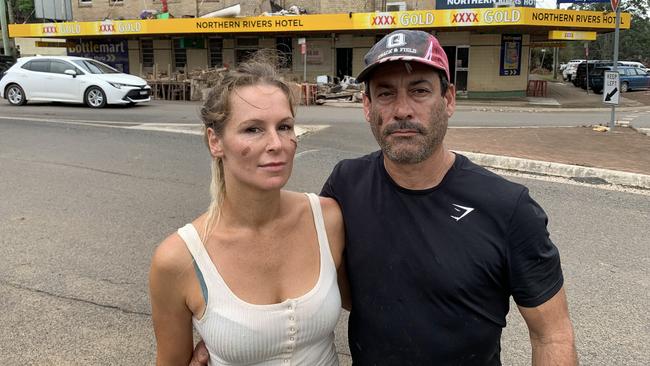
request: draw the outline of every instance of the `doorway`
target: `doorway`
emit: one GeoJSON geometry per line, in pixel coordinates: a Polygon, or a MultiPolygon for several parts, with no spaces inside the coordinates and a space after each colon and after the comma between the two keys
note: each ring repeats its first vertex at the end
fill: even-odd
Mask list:
{"type": "Polygon", "coordinates": [[[352,48],[336,48],[336,77],[338,77],[341,81],[345,75],[353,76],[352,71],[352,48]]]}
{"type": "Polygon", "coordinates": [[[445,46],[443,48],[447,56],[448,62],[449,64],[450,82],[455,85],[457,94],[466,95],[467,93],[467,89],[469,66],[469,46],[445,46]]]}

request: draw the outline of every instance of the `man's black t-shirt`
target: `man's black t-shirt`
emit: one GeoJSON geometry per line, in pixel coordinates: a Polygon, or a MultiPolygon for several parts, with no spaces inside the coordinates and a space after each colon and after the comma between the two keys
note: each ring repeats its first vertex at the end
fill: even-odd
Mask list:
{"type": "Polygon", "coordinates": [[[452,167],[438,186],[424,190],[409,190],[398,186],[385,170],[381,151],[360,158],[342,161],[335,168],[323,188],[322,195],[336,199],[342,208],[346,230],[346,262],[352,294],[352,310],[349,323],[349,345],[355,365],[499,365],[501,332],[509,309],[509,295],[522,307],[535,307],[550,299],[562,286],[563,280],[558,251],[550,239],[546,228],[547,218],[543,210],[530,196],[524,186],[508,181],[476,165],[458,153],[452,167]]]}

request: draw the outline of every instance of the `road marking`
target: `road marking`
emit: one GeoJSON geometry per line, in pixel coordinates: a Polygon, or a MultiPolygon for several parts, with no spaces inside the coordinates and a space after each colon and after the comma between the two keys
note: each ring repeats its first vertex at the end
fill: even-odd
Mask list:
{"type": "MultiPolygon", "coordinates": [[[[199,135],[203,135],[203,124],[175,123],[147,123],[135,122],[113,121],[91,120],[67,120],[40,118],[22,117],[14,117],[0,116],[0,119],[13,120],[20,120],[53,123],[91,126],[100,127],[117,128],[138,130],[166,132],[199,135]]],[[[297,137],[316,132],[328,128],[330,125],[295,125],[294,129],[297,137]]]]}
{"type": "Polygon", "coordinates": [[[315,149],[311,149],[313,150],[309,150],[303,151],[294,155],[296,159],[302,157],[302,156],[307,154],[309,153],[318,152],[321,150],[315,149]]]}

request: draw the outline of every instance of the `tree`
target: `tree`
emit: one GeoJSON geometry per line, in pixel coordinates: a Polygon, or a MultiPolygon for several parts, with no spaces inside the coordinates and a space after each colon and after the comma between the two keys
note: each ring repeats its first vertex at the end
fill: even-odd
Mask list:
{"type": "MultiPolygon", "coordinates": [[[[622,12],[628,12],[631,16],[631,20],[630,29],[624,30],[620,30],[619,49],[619,60],[640,61],[647,65],[650,63],[650,19],[648,15],[648,11],[650,7],[648,0],[629,0],[619,3],[622,12]]],[[[589,59],[612,59],[614,46],[614,32],[612,32],[598,35],[596,41],[589,42],[589,59]]],[[[585,42],[571,42],[562,52],[562,60],[586,58],[583,46],[585,42]]],[[[605,3],[591,3],[593,4],[573,5],[569,8],[575,10],[606,11],[611,11],[610,5],[605,3]]]]}
{"type": "Polygon", "coordinates": [[[31,19],[33,19],[34,5],[34,0],[7,0],[7,4],[13,16],[13,23],[23,23],[27,22],[31,19]]]}

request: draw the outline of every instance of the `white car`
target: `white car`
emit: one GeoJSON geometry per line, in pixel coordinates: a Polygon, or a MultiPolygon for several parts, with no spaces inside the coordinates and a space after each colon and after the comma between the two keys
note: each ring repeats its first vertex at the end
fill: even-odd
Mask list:
{"type": "Polygon", "coordinates": [[[15,64],[5,72],[0,82],[0,97],[8,100],[11,105],[19,106],[24,104],[28,101],[49,101],[83,103],[93,108],[100,108],[108,104],[121,104],[132,105],[138,103],[151,101],[151,88],[144,79],[133,75],[122,73],[107,65],[92,59],[72,56],[35,56],[19,58],[15,64]]]}
{"type": "Polygon", "coordinates": [[[575,78],[578,64],[579,64],[585,60],[574,59],[576,60],[571,60],[567,62],[565,68],[562,70],[563,80],[568,81],[570,81],[575,78]]]}

